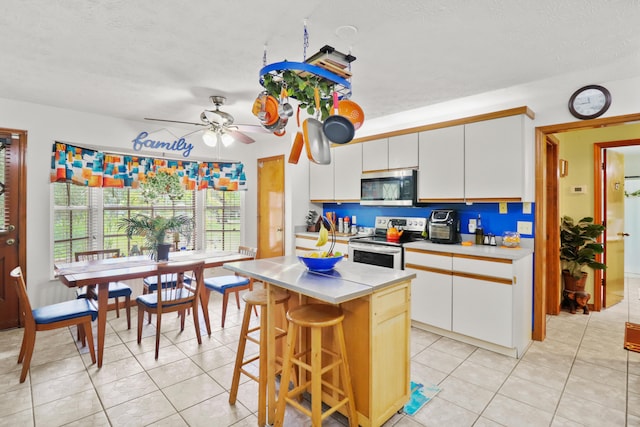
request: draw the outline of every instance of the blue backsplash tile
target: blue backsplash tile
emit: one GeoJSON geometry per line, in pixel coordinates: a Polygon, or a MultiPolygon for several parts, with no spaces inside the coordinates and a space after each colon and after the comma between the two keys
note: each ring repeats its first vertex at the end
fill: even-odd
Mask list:
{"type": "MultiPolygon", "coordinates": [[[[517,231],[517,221],[528,221],[534,223],[532,228],[535,232],[535,223],[534,218],[535,204],[531,203],[531,214],[523,214],[523,203],[507,203],[507,214],[499,214],[499,203],[476,203],[468,205],[463,203],[441,204],[429,204],[429,206],[411,207],[383,207],[365,206],[355,203],[324,203],[323,208],[323,213],[329,212],[336,212],[337,217],[357,216],[357,226],[374,227],[375,216],[424,217],[428,218],[434,209],[454,209],[458,211],[461,224],[461,233],[468,233],[468,223],[470,218],[476,218],[480,213],[485,234],[490,233],[498,236],[507,231],[517,231]]],[[[525,237],[533,237],[533,235],[521,235],[525,237]]]]}

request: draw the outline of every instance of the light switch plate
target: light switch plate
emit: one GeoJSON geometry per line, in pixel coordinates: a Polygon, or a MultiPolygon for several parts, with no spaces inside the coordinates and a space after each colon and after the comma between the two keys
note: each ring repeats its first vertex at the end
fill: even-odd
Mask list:
{"type": "Polygon", "coordinates": [[[524,202],[522,206],[522,213],[525,214],[531,214],[532,212],[532,207],[530,202],[524,202]]]}
{"type": "Polygon", "coordinates": [[[532,222],[526,221],[518,221],[517,224],[517,232],[522,235],[532,235],[532,222]]]}
{"type": "Polygon", "coordinates": [[[502,214],[506,214],[507,212],[507,203],[505,202],[500,202],[499,205],[499,213],[502,214]]]}

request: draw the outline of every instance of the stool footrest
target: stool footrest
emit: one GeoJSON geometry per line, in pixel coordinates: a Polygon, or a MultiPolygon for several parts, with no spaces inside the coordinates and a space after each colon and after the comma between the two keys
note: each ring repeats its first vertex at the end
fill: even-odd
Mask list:
{"type": "MultiPolygon", "coordinates": [[[[312,417],[312,413],[310,410],[303,406],[296,400],[292,398],[297,395],[293,393],[296,389],[289,391],[289,397],[285,397],[285,401],[309,417],[312,417]]],[[[323,421],[339,409],[344,406],[348,403],[348,398],[344,398],[339,402],[335,405],[326,409],[321,415],[321,421],[323,421]]]]}

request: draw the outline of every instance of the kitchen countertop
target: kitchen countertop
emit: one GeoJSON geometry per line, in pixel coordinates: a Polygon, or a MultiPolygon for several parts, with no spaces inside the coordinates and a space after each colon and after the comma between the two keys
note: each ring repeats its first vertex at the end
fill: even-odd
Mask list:
{"type": "Polygon", "coordinates": [[[498,246],[474,245],[468,246],[464,246],[460,244],[442,244],[434,243],[426,240],[407,243],[403,246],[406,248],[413,248],[438,252],[466,255],[481,256],[493,258],[516,260],[523,258],[533,253],[533,249],[524,247],[516,248],[509,248],[498,246]]]}
{"type": "MultiPolygon", "coordinates": [[[[474,245],[468,246],[464,246],[460,244],[442,244],[434,243],[428,240],[421,240],[404,244],[404,248],[413,248],[438,252],[467,255],[482,256],[490,258],[495,258],[517,260],[525,257],[533,253],[533,248],[524,245],[528,244],[533,245],[533,239],[523,239],[521,248],[508,248],[500,246],[474,245]]],[[[307,237],[318,238],[318,232],[299,232],[295,235],[307,237]]],[[[351,236],[336,236],[337,241],[341,240],[346,242],[350,239],[357,236],[353,235],[351,236]]]]}
{"type": "Polygon", "coordinates": [[[414,279],[417,275],[405,271],[349,262],[345,260],[340,261],[332,271],[326,272],[312,272],[307,269],[296,256],[286,256],[248,261],[225,263],[224,268],[241,274],[245,274],[255,278],[329,303],[336,304],[371,294],[375,291],[404,281],[414,279]]]}

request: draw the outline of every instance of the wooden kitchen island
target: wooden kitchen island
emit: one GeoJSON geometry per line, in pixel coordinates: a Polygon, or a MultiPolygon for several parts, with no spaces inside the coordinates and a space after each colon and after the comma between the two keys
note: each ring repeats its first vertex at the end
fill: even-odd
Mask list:
{"type": "MultiPolygon", "coordinates": [[[[296,256],[288,256],[248,261],[225,263],[223,267],[263,282],[269,287],[277,287],[287,290],[292,296],[289,303],[289,308],[312,302],[320,302],[340,305],[346,315],[343,323],[359,425],[364,426],[380,426],[402,408],[410,397],[410,308],[411,280],[416,277],[415,273],[350,262],[343,260],[332,271],[323,273],[309,272],[296,256]]],[[[284,343],[279,343],[276,349],[274,334],[269,334],[268,401],[268,424],[272,424],[275,411],[275,354],[283,351],[284,343]]],[[[267,309],[268,315],[269,331],[273,331],[276,324],[284,320],[277,316],[270,301],[267,309]]],[[[331,395],[323,392],[323,401],[331,402],[331,395]]],[[[259,424],[263,424],[264,416],[259,415],[259,424]]],[[[299,345],[305,346],[307,342],[303,338],[299,345]]]]}

